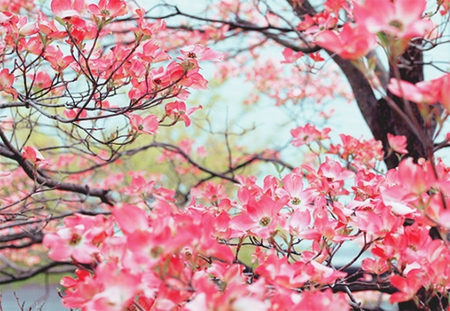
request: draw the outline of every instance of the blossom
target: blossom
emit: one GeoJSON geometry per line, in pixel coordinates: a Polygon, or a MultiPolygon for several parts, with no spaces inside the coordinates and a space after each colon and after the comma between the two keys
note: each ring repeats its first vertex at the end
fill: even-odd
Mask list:
{"type": "Polygon", "coordinates": [[[84,109],[82,110],[80,109],[71,109],[67,110],[68,109],[64,110],[64,115],[69,119],[75,119],[79,113],[79,117],[77,118],[85,118],[89,115],[87,115],[87,111],[84,109]],[[82,111],[80,113],[80,110],[82,111]]]}
{"type": "Polygon", "coordinates": [[[150,134],[152,135],[156,133],[159,125],[159,122],[156,115],[150,115],[144,118],[136,114],[129,114],[128,116],[130,120],[130,124],[133,130],[140,133],[145,133],[150,134]]]}
{"type": "Polygon", "coordinates": [[[355,3],[353,12],[357,23],[362,24],[372,33],[383,32],[400,38],[407,39],[424,36],[432,27],[432,22],[421,19],[426,6],[426,0],[398,0],[394,1],[388,0],[363,0],[355,3]]]}
{"type": "Polygon", "coordinates": [[[174,101],[167,104],[165,105],[166,115],[175,120],[182,119],[187,127],[191,124],[191,122],[189,116],[190,115],[197,110],[202,108],[202,106],[199,106],[188,109],[186,109],[186,105],[184,102],[178,101],[174,101]]]}
{"type": "Polygon", "coordinates": [[[84,0],[52,0],[51,5],[51,9],[54,14],[59,17],[63,19],[66,18],[75,17],[73,16],[79,17],[80,13],[84,6],[84,0]]]}
{"type": "Polygon", "coordinates": [[[10,70],[6,68],[4,68],[0,73],[0,91],[3,91],[13,96],[13,99],[16,100],[18,96],[17,92],[12,86],[14,82],[14,75],[8,71],[10,70]]]}
{"type": "Polygon", "coordinates": [[[57,48],[53,46],[48,46],[45,51],[44,56],[44,57],[50,64],[52,68],[56,71],[60,72],[67,68],[70,64],[74,62],[74,58],[70,55],[64,56],[59,46],[57,48]]]}
{"type": "Polygon", "coordinates": [[[315,39],[315,43],[324,48],[338,54],[341,57],[345,59],[355,59],[364,56],[372,50],[377,42],[375,36],[368,31],[364,26],[358,25],[345,24],[339,37],[338,37],[334,31],[328,30],[322,32],[317,35],[315,39]]]}
{"type": "Polygon", "coordinates": [[[420,273],[418,269],[412,270],[404,277],[397,275],[391,275],[390,278],[391,284],[395,287],[401,292],[393,293],[390,298],[390,303],[401,302],[409,300],[413,298],[418,290],[422,287],[423,283],[420,273]]]}
{"type": "Polygon", "coordinates": [[[289,48],[285,48],[282,53],[283,57],[284,55],[285,60],[280,63],[293,63],[298,59],[304,56],[304,53],[300,51],[296,53],[291,49],[289,48]]]}
{"type": "Polygon", "coordinates": [[[407,144],[407,140],[406,136],[401,135],[397,136],[393,135],[390,133],[389,134],[388,132],[387,137],[389,144],[394,151],[401,154],[407,154],[408,152],[407,148],[406,150],[407,144]]]}
{"type": "Polygon", "coordinates": [[[38,149],[32,146],[24,146],[22,149],[22,156],[29,161],[35,165],[42,165],[49,164],[49,161],[45,159],[38,149]]]}
{"type": "Polygon", "coordinates": [[[197,45],[193,45],[185,47],[186,48],[181,49],[181,53],[187,57],[188,58],[199,60],[208,60],[218,62],[218,61],[222,61],[225,55],[224,53],[212,50],[212,49],[204,47],[199,44],[195,44],[197,45]]]}
{"type": "Polygon", "coordinates": [[[440,78],[441,82],[440,98],[440,102],[445,109],[446,109],[447,113],[450,113],[450,74],[446,74],[446,75],[440,78]]]}
{"type": "Polygon", "coordinates": [[[291,130],[291,134],[294,138],[291,145],[298,147],[305,144],[308,144],[316,140],[323,140],[329,138],[328,133],[332,130],[329,128],[325,128],[321,131],[317,130],[315,126],[308,123],[304,127],[300,126],[296,128],[291,130]]]}
{"type": "Polygon", "coordinates": [[[430,105],[434,104],[439,100],[441,91],[442,83],[442,79],[436,79],[428,81],[422,81],[415,84],[405,81],[392,78],[391,79],[388,85],[388,90],[394,95],[416,103],[421,103],[430,105]]]}
{"type": "Polygon", "coordinates": [[[295,171],[283,177],[283,187],[276,189],[276,193],[281,197],[285,196],[289,196],[290,198],[288,205],[295,210],[298,209],[304,210],[306,206],[310,204],[312,200],[312,189],[305,189],[302,181],[303,177],[300,172],[295,171]]]}
{"type": "Polygon", "coordinates": [[[434,174],[433,169],[430,163],[426,162],[422,164],[415,164],[412,158],[408,158],[399,163],[398,169],[398,176],[400,184],[404,186],[408,192],[409,191],[415,194],[421,194],[427,191],[436,184],[436,178],[434,174]]]}
{"type": "Polygon", "coordinates": [[[75,215],[64,219],[64,226],[58,228],[55,233],[47,233],[43,239],[43,245],[50,249],[48,255],[52,259],[58,261],[63,261],[72,259],[80,263],[89,263],[93,262],[95,254],[99,252],[98,246],[105,238],[113,233],[112,221],[107,219],[104,215],[97,215],[93,217],[75,213],[75,215]]]}
{"type": "Polygon", "coordinates": [[[111,19],[120,16],[127,14],[127,6],[124,0],[100,0],[98,4],[89,4],[88,7],[89,12],[95,16],[100,17],[111,19]]]}
{"type": "Polygon", "coordinates": [[[288,197],[275,201],[271,198],[267,196],[262,196],[258,202],[254,197],[251,197],[244,211],[231,220],[231,227],[237,230],[248,231],[262,238],[268,238],[277,225],[279,216],[278,214],[287,202],[289,199],[288,197]]]}

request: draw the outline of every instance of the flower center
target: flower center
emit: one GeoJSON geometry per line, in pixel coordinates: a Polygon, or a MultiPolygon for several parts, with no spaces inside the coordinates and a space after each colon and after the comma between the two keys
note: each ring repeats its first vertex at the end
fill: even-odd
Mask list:
{"type": "Polygon", "coordinates": [[[187,56],[190,58],[195,58],[193,59],[197,58],[197,55],[193,52],[189,52],[187,56]]]}
{"type": "Polygon", "coordinates": [[[108,10],[105,9],[101,10],[100,14],[101,13],[103,15],[109,16],[110,14],[110,12],[108,10]]]}
{"type": "Polygon", "coordinates": [[[81,236],[77,234],[73,234],[71,240],[69,241],[69,245],[77,245],[81,240],[81,236]]]}
{"type": "Polygon", "coordinates": [[[259,223],[262,227],[266,227],[270,224],[271,220],[270,217],[264,216],[266,217],[262,217],[259,222],[259,223]]]}
{"type": "Polygon", "coordinates": [[[389,25],[394,27],[400,30],[400,31],[403,30],[403,23],[401,21],[397,20],[392,20],[394,21],[389,22],[389,25]]]}
{"type": "Polygon", "coordinates": [[[291,204],[295,205],[299,205],[301,202],[301,200],[299,198],[295,197],[291,200],[291,204]]]}

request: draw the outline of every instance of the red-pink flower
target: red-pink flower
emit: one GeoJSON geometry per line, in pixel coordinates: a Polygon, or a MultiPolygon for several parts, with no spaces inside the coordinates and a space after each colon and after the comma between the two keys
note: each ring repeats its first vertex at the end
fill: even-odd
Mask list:
{"type": "Polygon", "coordinates": [[[407,154],[408,152],[407,148],[406,150],[407,144],[407,140],[406,136],[401,135],[397,136],[393,135],[390,133],[388,133],[387,136],[388,141],[390,146],[391,146],[392,150],[398,153],[403,154],[407,154]]]}
{"type": "Polygon", "coordinates": [[[0,91],[3,91],[13,96],[13,99],[16,100],[18,96],[17,92],[12,86],[14,82],[14,75],[8,71],[10,70],[6,68],[4,68],[0,73],[0,91]]]}
{"type": "Polygon", "coordinates": [[[276,189],[276,194],[281,197],[287,196],[290,197],[289,206],[295,210],[299,209],[304,210],[306,206],[311,204],[312,198],[312,189],[304,189],[303,182],[303,177],[297,169],[295,171],[287,175],[283,179],[283,186],[276,189]]]}
{"type": "Polygon", "coordinates": [[[188,58],[199,60],[221,61],[222,61],[225,55],[224,53],[212,50],[212,49],[204,47],[200,44],[196,44],[196,45],[189,46],[182,49],[181,48],[181,53],[187,57],[188,58]]]}
{"type": "Polygon", "coordinates": [[[421,19],[426,6],[426,0],[398,0],[394,1],[388,0],[366,0],[356,2],[353,11],[357,23],[362,24],[372,33],[382,32],[393,35],[400,38],[409,39],[424,36],[432,27],[432,22],[421,19]]]}
{"type": "Polygon", "coordinates": [[[428,81],[423,81],[415,84],[405,81],[392,78],[391,79],[388,85],[388,90],[393,94],[397,96],[416,103],[420,103],[427,104],[431,105],[436,103],[440,98],[442,84],[443,80],[441,78],[428,81]]]}
{"type": "Polygon", "coordinates": [[[306,264],[300,261],[299,262],[291,263],[288,261],[287,257],[278,258],[274,253],[270,253],[264,260],[264,262],[259,262],[259,266],[256,268],[255,273],[257,273],[266,279],[269,284],[278,287],[292,288],[299,287],[303,286],[306,282],[310,280],[310,276],[306,272],[306,264]]]}
{"type": "Polygon", "coordinates": [[[44,56],[44,57],[50,64],[53,69],[59,72],[60,72],[67,68],[70,64],[74,62],[74,58],[70,55],[64,56],[61,50],[60,51],[59,45],[57,48],[53,46],[48,46],[45,51],[44,56]]]}
{"type": "Polygon", "coordinates": [[[133,114],[129,114],[130,123],[133,130],[140,133],[154,134],[157,133],[159,122],[157,116],[153,115],[148,116],[143,119],[140,115],[133,114]]]}
{"type": "Polygon", "coordinates": [[[304,53],[300,51],[296,53],[291,49],[289,48],[285,48],[282,53],[283,57],[284,55],[285,60],[280,63],[293,63],[298,59],[304,56],[304,53]]]}
{"type": "Polygon", "coordinates": [[[89,115],[87,115],[87,111],[83,109],[80,113],[80,109],[71,109],[67,110],[68,109],[64,110],[64,115],[69,119],[75,119],[78,114],[81,113],[80,114],[79,117],[80,118],[85,118],[89,115]]]}
{"type": "Polygon", "coordinates": [[[162,61],[169,60],[170,58],[166,51],[162,50],[160,46],[158,45],[153,41],[147,41],[142,47],[142,52],[139,52],[135,55],[139,56],[139,58],[145,62],[152,63],[160,62],[162,61]]]}
{"type": "Polygon", "coordinates": [[[380,275],[388,271],[388,267],[385,260],[377,258],[378,259],[366,258],[362,260],[361,264],[361,268],[365,271],[371,273],[380,275]]]}
{"type": "Polygon", "coordinates": [[[389,91],[396,96],[405,98],[405,99],[416,103],[432,105],[439,101],[449,114],[450,112],[450,74],[447,74],[439,78],[427,81],[422,81],[415,84],[405,81],[392,78],[388,86],[389,91]]]}
{"type": "Polygon", "coordinates": [[[51,9],[54,14],[59,17],[63,19],[81,15],[80,14],[80,13],[84,6],[84,0],[52,0],[51,5],[51,9]]]}
{"type": "Polygon", "coordinates": [[[415,164],[412,158],[408,158],[399,163],[398,169],[398,176],[400,184],[404,186],[408,192],[409,191],[415,194],[421,194],[427,191],[436,184],[436,178],[430,163],[426,162],[421,164],[415,164]]]}
{"type": "Polygon", "coordinates": [[[199,106],[191,108],[187,110],[186,109],[186,104],[183,102],[179,101],[175,101],[167,104],[166,104],[165,108],[167,116],[175,120],[182,119],[187,127],[191,124],[191,122],[189,116],[190,115],[195,111],[202,108],[202,106],[199,106]]]}
{"type": "Polygon", "coordinates": [[[347,302],[347,298],[345,294],[341,293],[333,294],[332,289],[327,289],[323,291],[316,290],[312,291],[306,290],[301,293],[300,298],[301,296],[300,302],[298,302],[293,310],[301,310],[316,311],[331,310],[350,311],[350,306],[347,302]]]}
{"type": "Polygon", "coordinates": [[[291,130],[291,134],[294,138],[291,145],[298,147],[305,144],[308,144],[316,140],[323,140],[329,138],[328,133],[332,130],[329,128],[325,128],[321,131],[317,130],[315,126],[308,123],[304,127],[300,126],[296,128],[291,130]]]}
{"type": "Polygon", "coordinates": [[[233,229],[240,230],[244,232],[248,231],[262,238],[269,238],[270,234],[274,231],[278,223],[279,213],[280,211],[288,201],[290,197],[285,197],[276,201],[267,196],[262,196],[258,202],[254,197],[251,197],[243,212],[235,217],[231,221],[231,226],[233,229]]]}
{"type": "Polygon", "coordinates": [[[95,16],[110,19],[127,14],[128,10],[127,11],[127,6],[124,0],[100,0],[98,4],[89,4],[88,7],[89,12],[95,16]]]}
{"type": "Polygon", "coordinates": [[[144,231],[148,228],[148,220],[145,211],[133,205],[128,205],[124,204],[123,206],[119,207],[115,207],[112,213],[115,217],[117,223],[124,234],[129,235],[137,230],[144,231]]]}
{"type": "Polygon", "coordinates": [[[25,146],[21,149],[23,150],[22,155],[23,157],[35,165],[40,165],[49,164],[49,161],[45,159],[38,149],[32,146],[25,146]]]}
{"type": "Polygon", "coordinates": [[[419,270],[415,269],[416,270],[412,270],[404,277],[398,275],[394,275],[390,276],[391,284],[395,287],[401,292],[393,293],[389,299],[391,303],[407,301],[413,298],[417,292],[422,286],[423,280],[420,274],[421,274],[419,270]]]}
{"type": "Polygon", "coordinates": [[[99,252],[98,246],[105,238],[113,233],[112,221],[108,220],[104,215],[98,215],[94,217],[76,214],[75,215],[64,219],[64,226],[57,229],[55,233],[47,233],[43,239],[43,245],[50,249],[48,256],[52,259],[58,261],[63,261],[71,259],[81,263],[90,263],[94,261],[94,255],[99,252]]]}
{"type": "Polygon", "coordinates": [[[60,284],[65,287],[65,295],[62,300],[63,305],[68,308],[78,308],[83,306],[89,302],[94,296],[97,292],[101,291],[101,284],[95,279],[91,276],[89,272],[80,269],[76,269],[75,272],[77,278],[73,278],[68,276],[62,277],[60,284]]]}
{"type": "Polygon", "coordinates": [[[85,307],[88,310],[97,310],[120,311],[128,309],[139,290],[141,280],[140,276],[131,274],[130,271],[124,269],[114,262],[108,262],[97,267],[95,272],[96,276],[96,280],[102,290],[95,294],[85,307]]]}
{"type": "Polygon", "coordinates": [[[364,26],[345,24],[339,37],[338,37],[334,31],[328,30],[322,32],[317,35],[315,39],[315,43],[324,48],[338,54],[341,57],[345,59],[355,59],[364,56],[368,53],[375,47],[376,41],[375,35],[371,34],[364,26]]]}

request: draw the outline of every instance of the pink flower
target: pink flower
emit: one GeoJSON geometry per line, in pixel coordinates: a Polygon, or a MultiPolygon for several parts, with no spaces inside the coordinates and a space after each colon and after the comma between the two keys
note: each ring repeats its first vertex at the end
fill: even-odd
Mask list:
{"type": "Polygon", "coordinates": [[[401,302],[406,301],[412,299],[420,288],[422,287],[424,280],[422,279],[420,271],[417,269],[412,270],[404,277],[397,275],[391,275],[390,278],[391,284],[401,292],[393,293],[390,298],[390,303],[401,302]]]}
{"type": "Polygon", "coordinates": [[[78,308],[83,306],[89,302],[93,298],[97,292],[101,291],[101,285],[96,279],[92,278],[89,272],[80,269],[76,269],[75,272],[77,278],[73,278],[68,276],[63,277],[60,284],[65,287],[65,295],[62,300],[63,305],[68,308],[78,308]]]}
{"type": "Polygon", "coordinates": [[[391,79],[388,85],[388,90],[394,95],[416,103],[420,103],[432,105],[439,101],[443,82],[442,78],[432,80],[428,81],[423,81],[416,84],[413,84],[409,82],[392,78],[391,79]]]}
{"type": "Polygon", "coordinates": [[[156,44],[152,41],[149,41],[143,45],[142,48],[142,52],[138,53],[137,54],[141,60],[145,62],[154,63],[169,60],[170,58],[166,51],[162,50],[160,46],[156,44]]]}
{"type": "Polygon", "coordinates": [[[124,234],[128,235],[132,233],[137,230],[144,231],[148,228],[148,220],[145,211],[133,205],[128,205],[124,204],[123,206],[119,207],[115,207],[112,213],[115,217],[116,221],[124,234]]]}
{"type": "Polygon", "coordinates": [[[406,136],[401,135],[397,136],[395,136],[388,132],[387,137],[389,144],[394,151],[401,154],[407,154],[408,152],[407,148],[406,150],[407,144],[407,140],[406,136]]]}
{"type": "Polygon", "coordinates": [[[94,4],[89,4],[88,9],[90,13],[98,17],[102,17],[108,19],[110,19],[127,14],[128,10],[125,1],[121,0],[100,0],[98,5],[94,4]]]}
{"type": "Polygon", "coordinates": [[[363,24],[370,32],[374,33],[383,32],[400,38],[409,39],[424,36],[426,32],[432,28],[432,22],[421,19],[426,6],[426,0],[398,0],[394,1],[388,0],[363,0],[355,3],[354,12],[355,19],[358,24],[363,24]]]}
{"type": "Polygon", "coordinates": [[[388,86],[389,91],[396,96],[405,98],[405,99],[416,103],[432,105],[440,102],[447,112],[450,112],[450,74],[447,74],[439,78],[428,81],[422,81],[415,84],[405,81],[392,78],[388,86]]]}
{"type": "Polygon", "coordinates": [[[72,259],[80,263],[90,263],[94,261],[94,255],[99,252],[98,245],[108,236],[112,235],[113,231],[112,221],[108,220],[104,215],[98,215],[94,217],[75,214],[75,215],[64,219],[64,226],[58,228],[55,233],[47,233],[43,239],[43,245],[51,250],[47,253],[51,259],[58,261],[64,261],[72,259]]]}
{"type": "MultiPolygon", "coordinates": [[[[67,110],[68,109],[64,110],[64,115],[69,119],[75,119],[77,115],[80,111],[80,109],[71,109],[67,110]]],[[[80,114],[79,117],[80,118],[86,118],[88,116],[86,110],[83,109],[80,114]]]]}
{"type": "Polygon", "coordinates": [[[329,138],[328,133],[332,130],[329,128],[324,128],[321,132],[317,130],[315,126],[308,123],[304,127],[300,126],[296,128],[291,130],[291,134],[294,138],[291,145],[298,147],[303,145],[308,144],[316,140],[323,140],[329,138]]]}
{"type": "Polygon", "coordinates": [[[364,56],[372,50],[376,43],[375,35],[371,34],[364,26],[359,25],[353,26],[348,23],[345,24],[339,38],[334,31],[328,30],[324,31],[318,34],[315,39],[315,43],[324,48],[338,54],[341,57],[345,59],[355,59],[364,56]]]}
{"type": "Polygon", "coordinates": [[[447,113],[450,113],[450,74],[448,74],[440,78],[441,82],[440,102],[445,109],[446,109],[447,113]]]}
{"type": "Polygon", "coordinates": [[[52,0],[51,5],[51,9],[54,14],[62,19],[77,16],[77,18],[80,14],[80,13],[84,6],[84,0],[52,0]]]}
{"type": "Polygon", "coordinates": [[[292,309],[299,310],[320,311],[327,310],[331,310],[350,311],[351,309],[347,302],[347,298],[345,294],[341,293],[333,294],[332,289],[327,289],[322,292],[317,290],[312,291],[306,290],[300,294],[301,299],[299,303],[292,309]]]}
{"type": "Polygon", "coordinates": [[[131,274],[130,271],[123,269],[117,263],[109,262],[108,263],[100,265],[96,268],[96,280],[99,284],[102,290],[95,294],[95,295],[85,306],[86,310],[99,310],[120,311],[129,309],[135,297],[138,293],[141,281],[140,276],[131,274]]]}
{"type": "Polygon", "coordinates": [[[191,122],[189,116],[190,115],[195,111],[202,108],[202,106],[194,107],[187,110],[186,111],[186,106],[184,102],[178,101],[177,101],[166,104],[165,108],[166,112],[166,115],[175,120],[182,119],[187,127],[191,124],[191,122]]]}
{"type": "Polygon", "coordinates": [[[415,194],[421,194],[427,191],[436,184],[436,178],[433,172],[432,167],[430,163],[426,162],[422,164],[415,164],[412,158],[408,158],[399,163],[398,169],[398,176],[400,184],[404,186],[406,189],[408,191],[415,194]]]}
{"type": "Polygon", "coordinates": [[[48,46],[45,51],[44,56],[44,57],[50,64],[53,69],[59,72],[60,72],[67,68],[70,64],[74,62],[74,58],[70,55],[64,56],[62,52],[59,47],[59,45],[57,48],[53,46],[48,46]]]}
{"type": "Polygon", "coordinates": [[[364,271],[371,273],[380,275],[388,271],[388,267],[385,261],[379,258],[375,259],[370,258],[366,258],[362,260],[361,267],[364,271]]]}
{"type": "Polygon", "coordinates": [[[290,197],[285,197],[276,201],[267,196],[263,196],[259,201],[252,197],[250,199],[244,211],[231,220],[231,227],[237,230],[248,231],[262,238],[269,238],[270,234],[274,231],[277,225],[280,211],[288,201],[290,197]]]}
{"type": "Polygon", "coordinates": [[[181,53],[187,57],[188,58],[199,60],[221,61],[222,61],[225,55],[224,53],[218,52],[213,50],[209,48],[206,48],[199,44],[195,44],[197,45],[188,46],[181,50],[181,53]]]}
{"type": "Polygon", "coordinates": [[[39,150],[32,146],[25,146],[21,149],[23,150],[22,155],[23,157],[35,165],[39,166],[49,164],[50,162],[43,157],[43,156],[39,151],[39,150]]]}
{"type": "Polygon", "coordinates": [[[13,96],[13,99],[16,100],[18,95],[17,91],[12,87],[12,86],[14,82],[14,75],[8,71],[10,70],[6,68],[4,68],[0,73],[0,91],[3,91],[13,96]]]}
{"type": "Polygon", "coordinates": [[[153,134],[157,133],[158,125],[159,127],[159,122],[156,116],[154,115],[150,115],[144,118],[144,120],[141,116],[134,114],[129,114],[130,123],[133,130],[140,133],[145,133],[153,135],[153,134]]]}
{"type": "Polygon", "coordinates": [[[283,57],[284,55],[285,60],[280,63],[293,63],[298,59],[304,56],[304,55],[305,54],[300,51],[296,53],[291,49],[289,48],[285,48],[282,53],[283,57]]]}
{"type": "Polygon", "coordinates": [[[290,198],[288,205],[295,210],[300,209],[303,211],[311,203],[312,199],[312,189],[304,189],[303,180],[302,182],[303,177],[299,171],[294,171],[284,177],[282,181],[284,185],[280,188],[276,189],[276,194],[281,197],[286,196],[290,198]]]}

